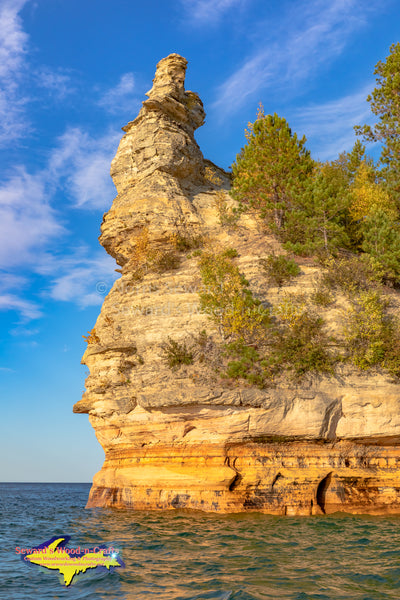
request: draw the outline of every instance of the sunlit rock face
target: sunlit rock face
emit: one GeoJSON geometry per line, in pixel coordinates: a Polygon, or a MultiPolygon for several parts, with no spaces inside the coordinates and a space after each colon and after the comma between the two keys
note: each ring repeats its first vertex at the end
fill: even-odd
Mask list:
{"type": "MultiPolygon", "coordinates": [[[[273,303],[279,292],[264,285],[260,270],[259,257],[279,248],[276,241],[268,235],[249,217],[242,217],[235,230],[221,226],[216,197],[229,203],[229,175],[204,158],[194,138],[194,130],[203,124],[205,115],[201,99],[195,94],[183,89],[187,60],[174,53],[159,62],[152,87],[137,118],[128,124],[110,169],[118,194],[102,224],[100,242],[119,264],[121,274],[103,304],[82,361],[90,369],[83,398],[73,406],[76,413],[87,413],[106,455],[104,466],[95,476],[87,507],[105,506],[124,507],[140,510],[187,508],[221,512],[260,511],[275,514],[302,515],[330,513],[339,510],[357,513],[382,514],[400,512],[400,387],[380,373],[360,375],[345,367],[337,377],[314,377],[300,384],[288,383],[265,389],[236,385],[221,378],[196,351],[194,363],[172,371],[166,363],[162,348],[168,339],[191,342],[205,329],[211,341],[201,352],[208,354],[223,339],[208,317],[198,310],[200,282],[197,253],[182,250],[173,268],[153,269],[145,262],[149,255],[159,256],[176,239],[205,239],[214,250],[233,247],[238,251],[237,263],[258,299],[273,303]]],[[[310,291],[317,267],[302,264],[302,273],[291,290],[310,291]]],[[[334,332],[340,313],[335,308],[327,319],[334,332]]]]}

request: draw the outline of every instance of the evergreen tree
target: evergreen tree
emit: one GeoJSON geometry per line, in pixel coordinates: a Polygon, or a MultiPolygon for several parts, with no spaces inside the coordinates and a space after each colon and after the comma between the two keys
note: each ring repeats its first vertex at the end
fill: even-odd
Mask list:
{"type": "Polygon", "coordinates": [[[351,151],[341,153],[338,158],[334,163],[342,169],[344,175],[347,179],[349,186],[353,183],[359,168],[362,163],[366,164],[374,172],[375,168],[373,160],[370,156],[366,155],[366,147],[357,138],[351,151]]]}
{"type": "Polygon", "coordinates": [[[372,127],[367,125],[355,127],[357,135],[362,135],[366,141],[382,142],[382,150],[380,160],[382,167],[381,174],[389,191],[400,205],[400,42],[390,46],[390,53],[385,62],[379,61],[376,66],[374,73],[376,77],[377,85],[370,96],[366,100],[371,103],[371,110],[380,120],[372,127]]]}
{"type": "Polygon", "coordinates": [[[386,278],[390,280],[394,283],[400,283],[400,226],[384,209],[378,209],[373,211],[363,220],[361,225],[364,238],[362,245],[362,249],[377,260],[383,268],[386,278]]]}
{"type": "Polygon", "coordinates": [[[265,115],[261,108],[254,124],[250,124],[250,129],[246,132],[247,144],[238,155],[236,161],[232,166],[234,180],[232,190],[233,197],[239,200],[243,208],[249,207],[255,209],[262,217],[266,219],[279,231],[284,225],[287,212],[293,207],[296,195],[300,192],[312,172],[314,164],[309,152],[305,147],[306,137],[298,139],[297,134],[292,132],[286,120],[276,115],[265,115]]]}
{"type": "Polygon", "coordinates": [[[286,222],[284,235],[286,248],[296,253],[307,255],[323,252],[327,254],[333,253],[337,248],[349,245],[349,238],[346,229],[346,220],[348,212],[349,199],[348,188],[348,175],[340,160],[320,164],[315,168],[313,177],[309,179],[302,193],[297,196],[295,208],[289,214],[286,222]]]}

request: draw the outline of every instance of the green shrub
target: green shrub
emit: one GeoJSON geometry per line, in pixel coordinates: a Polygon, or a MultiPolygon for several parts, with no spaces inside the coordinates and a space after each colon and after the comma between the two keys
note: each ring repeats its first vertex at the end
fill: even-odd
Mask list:
{"type": "Polygon", "coordinates": [[[324,262],[325,270],[320,279],[320,285],[325,288],[331,290],[339,290],[350,296],[362,290],[366,291],[372,288],[379,288],[382,282],[384,272],[378,262],[373,257],[364,254],[359,256],[353,255],[345,258],[335,259],[331,257],[324,262]]]}
{"type": "Polygon", "coordinates": [[[278,320],[278,324],[269,359],[271,367],[291,371],[296,376],[301,376],[308,372],[332,373],[336,358],[328,349],[334,340],[325,331],[325,322],[320,316],[312,312],[303,296],[288,296],[275,308],[275,314],[278,320]]]}
{"type": "Polygon", "coordinates": [[[200,293],[200,308],[209,315],[220,328],[224,337],[242,338],[247,340],[261,333],[263,329],[269,322],[269,311],[263,307],[260,301],[254,298],[249,288],[249,284],[231,258],[225,256],[223,252],[218,254],[208,253],[203,253],[199,262],[200,272],[204,289],[200,293]]]}
{"type": "Polygon", "coordinates": [[[271,254],[267,258],[260,261],[264,271],[270,283],[279,287],[290,281],[295,277],[301,273],[300,268],[294,260],[283,255],[278,255],[271,254]]]}
{"type": "Polygon", "coordinates": [[[204,237],[201,235],[195,235],[189,231],[180,232],[182,231],[177,231],[171,235],[170,240],[169,240],[173,247],[180,252],[186,252],[195,249],[201,248],[204,243],[204,237]]]}
{"type": "Polygon", "coordinates": [[[236,249],[232,248],[229,248],[223,252],[223,256],[227,258],[234,258],[238,256],[238,253],[236,249]]]}
{"type": "Polygon", "coordinates": [[[391,334],[387,337],[385,347],[385,356],[382,365],[389,373],[398,379],[400,379],[400,323],[398,319],[392,321],[391,334]]]}
{"type": "Polygon", "coordinates": [[[186,346],[186,342],[180,343],[168,337],[167,342],[162,345],[162,350],[164,359],[166,363],[170,369],[174,370],[178,368],[182,365],[188,365],[193,363],[193,352],[186,346]]]}
{"type": "Polygon", "coordinates": [[[226,370],[226,376],[233,379],[243,379],[252,385],[256,385],[259,387],[263,387],[266,379],[263,367],[262,358],[259,352],[254,347],[247,345],[240,341],[238,342],[233,342],[226,345],[225,354],[229,357],[233,358],[235,360],[229,360],[226,370]]]}
{"type": "Polygon", "coordinates": [[[366,216],[362,223],[361,228],[364,235],[364,239],[362,245],[362,249],[370,255],[381,267],[384,280],[395,286],[399,286],[400,282],[400,226],[397,219],[390,216],[384,210],[379,209],[366,216]]]}
{"type": "Polygon", "coordinates": [[[318,285],[318,287],[311,293],[310,298],[311,302],[316,306],[318,306],[326,308],[334,302],[334,297],[330,289],[322,285],[318,285]]]}
{"type": "Polygon", "coordinates": [[[387,313],[387,302],[376,290],[360,291],[360,294],[352,299],[350,310],[345,315],[346,320],[343,331],[350,359],[353,363],[361,369],[367,369],[376,365],[384,365],[387,347],[391,345],[394,332],[394,326],[392,318],[387,313]]]}

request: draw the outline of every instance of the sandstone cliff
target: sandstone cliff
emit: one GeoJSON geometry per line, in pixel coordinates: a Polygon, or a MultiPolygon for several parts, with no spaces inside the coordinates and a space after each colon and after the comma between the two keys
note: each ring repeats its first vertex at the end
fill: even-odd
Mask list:
{"type": "MultiPolygon", "coordinates": [[[[270,248],[280,250],[276,241],[262,230],[254,219],[242,217],[236,229],[221,226],[221,205],[230,206],[229,175],[204,158],[194,138],[194,130],[203,124],[205,113],[198,95],[183,89],[187,61],[175,53],[159,62],[153,85],[137,118],[124,127],[124,135],[110,169],[118,194],[102,223],[100,242],[119,264],[121,275],[106,298],[82,359],[90,371],[83,398],[73,406],[76,413],[87,413],[106,455],[104,466],[94,479],[87,507],[106,506],[152,509],[190,508],[211,511],[260,511],[276,514],[321,514],[339,510],[377,514],[400,511],[400,387],[381,372],[362,374],[343,368],[336,376],[316,376],[300,383],[285,381],[263,389],[245,384],[236,385],[218,376],[209,359],[222,334],[198,308],[200,283],[197,246],[205,240],[208,247],[237,249],[237,263],[258,298],[271,304],[280,292],[264,284],[260,272],[260,260],[270,248]],[[194,361],[175,370],[168,368],[163,350],[169,338],[183,345],[197,339],[204,329],[208,336],[201,350],[193,350],[194,361]]],[[[307,290],[317,267],[304,264],[296,286],[307,290]]],[[[338,317],[333,308],[330,319],[333,324],[338,317]]]]}

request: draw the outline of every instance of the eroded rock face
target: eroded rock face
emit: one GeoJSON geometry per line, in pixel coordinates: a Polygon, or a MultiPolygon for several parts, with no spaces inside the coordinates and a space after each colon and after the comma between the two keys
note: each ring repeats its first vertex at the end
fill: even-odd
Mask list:
{"type": "MultiPolygon", "coordinates": [[[[176,250],[176,240],[206,239],[208,246],[217,249],[232,247],[238,250],[237,262],[256,296],[271,303],[278,292],[263,285],[258,259],[272,250],[276,241],[259,231],[257,223],[247,216],[234,231],[221,227],[215,198],[228,202],[229,175],[204,158],[192,134],[204,121],[204,109],[198,95],[183,89],[187,61],[175,53],[159,62],[153,85],[137,118],[128,125],[110,169],[118,194],[102,225],[100,241],[121,267],[121,276],[107,296],[88,343],[83,362],[90,370],[83,399],[74,405],[74,412],[87,413],[106,455],[104,466],[95,477],[87,506],[109,506],[148,509],[190,508],[211,511],[261,511],[276,514],[321,514],[341,510],[374,514],[400,512],[400,396],[399,387],[382,374],[360,375],[345,369],[335,377],[311,379],[300,385],[289,383],[270,389],[234,386],[224,381],[196,355],[194,363],[173,371],[164,362],[162,347],[169,337],[179,342],[195,339],[205,328],[214,344],[222,340],[207,316],[198,311],[200,280],[197,257],[187,248],[176,250]]],[[[297,285],[300,289],[309,290],[317,267],[303,266],[297,285]]],[[[201,350],[212,353],[212,345],[201,350]]],[[[331,322],[338,318],[332,311],[331,322]]]]}

